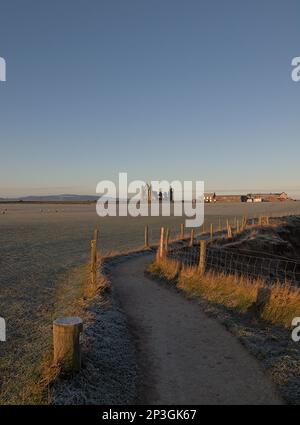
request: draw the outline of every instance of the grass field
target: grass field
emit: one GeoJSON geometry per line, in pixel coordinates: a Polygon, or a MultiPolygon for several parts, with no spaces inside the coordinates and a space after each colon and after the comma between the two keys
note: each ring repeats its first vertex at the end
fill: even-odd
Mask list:
{"type": "MultiPolygon", "coordinates": [[[[95,227],[99,225],[100,233],[99,249],[103,251],[123,251],[142,246],[144,241],[144,226],[148,223],[150,231],[150,242],[157,242],[161,225],[168,225],[172,234],[178,233],[180,224],[184,221],[182,217],[122,218],[109,217],[101,219],[96,215],[95,205],[29,205],[11,204],[6,206],[1,203],[0,208],[0,316],[5,318],[7,325],[7,342],[0,344],[0,404],[29,402],[24,389],[29,379],[34,378],[37,366],[41,363],[45,351],[51,343],[51,320],[69,303],[77,297],[80,290],[80,267],[89,260],[90,242],[95,227]],[[74,275],[74,267],[79,267],[78,273],[74,275]]],[[[263,214],[274,216],[293,214],[300,214],[300,201],[287,203],[237,204],[224,204],[206,205],[205,210],[205,227],[212,223],[217,227],[220,219],[223,225],[227,219],[232,220],[246,215],[251,217],[263,214]]]]}

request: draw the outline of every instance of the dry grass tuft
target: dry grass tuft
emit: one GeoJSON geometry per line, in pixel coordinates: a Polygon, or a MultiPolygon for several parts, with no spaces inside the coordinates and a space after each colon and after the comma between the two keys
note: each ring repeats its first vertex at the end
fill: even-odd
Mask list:
{"type": "Polygon", "coordinates": [[[90,270],[90,265],[86,265],[86,277],[83,286],[83,299],[86,301],[93,299],[99,292],[104,292],[110,290],[111,286],[109,280],[102,274],[101,269],[104,259],[102,256],[98,261],[97,266],[96,284],[93,284],[92,282],[90,270]]]}
{"type": "Polygon", "coordinates": [[[158,259],[152,263],[150,265],[147,271],[156,277],[165,279],[168,281],[174,281],[178,276],[180,272],[180,262],[163,258],[162,259],[158,259]]]}
{"type": "Polygon", "coordinates": [[[256,299],[258,289],[263,286],[263,280],[250,280],[240,276],[234,275],[226,275],[218,273],[209,272],[201,276],[196,268],[186,267],[181,272],[177,283],[178,288],[183,290],[195,296],[200,296],[210,301],[224,305],[230,308],[234,308],[242,312],[245,312],[252,306],[256,299]]]}
{"type": "Polygon", "coordinates": [[[262,279],[251,279],[236,275],[225,275],[220,273],[208,272],[201,276],[196,267],[184,267],[180,270],[179,263],[175,261],[164,258],[151,264],[147,270],[155,277],[163,278],[169,281],[177,280],[177,287],[183,291],[193,296],[201,297],[207,300],[239,311],[243,313],[251,310],[255,304],[259,288],[267,287],[271,289],[271,296],[268,302],[261,311],[261,318],[273,324],[277,324],[282,325],[287,328],[291,328],[291,322],[294,317],[300,316],[300,289],[292,286],[289,283],[269,285],[262,279]]]}
{"type": "Polygon", "coordinates": [[[262,313],[262,318],[275,324],[278,323],[282,324],[287,328],[291,327],[292,318],[300,316],[300,289],[293,286],[288,283],[284,285],[277,284],[272,286],[270,302],[267,304],[262,313]]]}

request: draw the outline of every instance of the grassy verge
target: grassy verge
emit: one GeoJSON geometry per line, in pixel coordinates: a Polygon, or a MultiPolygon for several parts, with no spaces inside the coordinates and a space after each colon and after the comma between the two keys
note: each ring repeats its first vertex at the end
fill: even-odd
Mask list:
{"type": "Polygon", "coordinates": [[[40,305],[36,312],[36,325],[34,332],[24,319],[24,336],[22,345],[16,338],[15,349],[19,354],[11,365],[12,357],[8,355],[2,359],[0,370],[12,370],[13,374],[3,374],[0,383],[0,404],[11,404],[38,405],[51,403],[51,386],[59,374],[60,370],[59,365],[54,365],[52,359],[52,321],[60,316],[81,316],[86,324],[91,319],[87,308],[97,294],[109,286],[107,280],[102,274],[98,273],[96,285],[92,285],[90,278],[90,265],[83,265],[73,269],[66,275],[62,277],[53,296],[46,305],[40,305]]]}
{"type": "MultiPolygon", "coordinates": [[[[80,316],[84,322],[84,334],[93,332],[98,320],[106,320],[106,316],[113,316],[109,320],[113,322],[113,329],[117,333],[122,319],[110,304],[106,295],[107,291],[110,287],[109,281],[102,272],[102,264],[148,250],[140,248],[128,250],[125,254],[114,251],[98,254],[99,260],[97,268],[97,280],[96,285],[92,285],[90,277],[90,265],[86,264],[76,267],[66,274],[62,276],[55,286],[55,290],[49,293],[48,301],[39,304],[36,312],[34,332],[31,322],[24,321],[22,331],[22,344],[20,338],[11,339],[10,343],[15,345],[11,349],[16,351],[17,355],[13,357],[9,353],[1,358],[0,373],[0,405],[38,405],[55,403],[58,398],[68,403],[68,399],[63,392],[68,393],[68,388],[73,386],[72,382],[80,382],[80,385],[86,385],[85,379],[81,378],[60,380],[60,372],[59,365],[54,365],[52,357],[53,350],[52,341],[52,323],[54,319],[63,316],[80,316]],[[59,394],[59,398],[54,393],[53,388],[59,394]]],[[[82,347],[85,351],[85,357],[89,358],[92,349],[90,347],[82,347]]],[[[72,387],[72,394],[78,396],[72,387]]],[[[89,335],[88,340],[90,341],[94,338],[89,335]]],[[[95,372],[94,379],[98,379],[95,372]]],[[[77,403],[76,397],[73,403],[77,403]]],[[[106,345],[110,345],[109,340],[106,345]]]]}
{"type": "MultiPolygon", "coordinates": [[[[103,292],[110,287],[108,280],[101,272],[101,262],[105,259],[101,258],[98,262],[97,267],[97,275],[96,284],[92,284],[90,269],[90,263],[73,270],[71,278],[64,282],[61,286],[55,303],[56,307],[53,319],[62,316],[80,316],[83,320],[86,326],[90,325],[93,320],[88,308],[98,294],[103,292]],[[64,295],[67,290],[69,292],[73,290],[74,293],[69,302],[67,303],[64,295]],[[71,282],[73,286],[69,286],[71,282]]],[[[52,403],[51,388],[52,384],[59,375],[60,371],[59,365],[53,365],[52,356],[52,346],[51,351],[46,354],[46,360],[43,362],[41,370],[41,378],[39,382],[40,388],[40,392],[44,393],[47,392],[47,400],[48,404],[52,403]]]]}
{"type": "Polygon", "coordinates": [[[258,290],[261,288],[267,287],[271,289],[271,295],[269,300],[260,313],[260,318],[274,324],[283,326],[290,329],[292,319],[300,315],[300,289],[287,284],[275,284],[270,287],[263,279],[251,279],[236,275],[227,275],[210,272],[200,275],[196,267],[185,267],[180,270],[179,263],[173,260],[165,259],[160,259],[151,264],[148,270],[151,274],[157,277],[172,281],[176,280],[176,287],[190,295],[203,298],[206,300],[234,309],[242,313],[250,311],[256,301],[258,290]]]}
{"type": "Polygon", "coordinates": [[[99,287],[95,292],[93,287],[87,288],[89,298],[85,300],[81,316],[84,321],[84,331],[82,337],[82,366],[80,372],[68,377],[60,375],[53,383],[51,387],[51,403],[55,405],[77,405],[88,404],[99,405],[132,404],[136,398],[136,384],[137,376],[135,351],[131,336],[128,331],[127,320],[120,308],[110,288],[109,277],[110,272],[115,263],[127,257],[111,252],[103,255],[99,276],[99,287]]]}

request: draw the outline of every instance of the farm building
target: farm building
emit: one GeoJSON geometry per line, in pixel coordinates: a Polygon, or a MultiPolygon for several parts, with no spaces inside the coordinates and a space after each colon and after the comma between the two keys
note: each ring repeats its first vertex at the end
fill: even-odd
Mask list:
{"type": "Polygon", "coordinates": [[[290,199],[287,194],[288,193],[282,192],[280,193],[262,193],[252,194],[248,194],[245,199],[244,202],[271,202],[286,201],[290,199]]]}
{"type": "Polygon", "coordinates": [[[219,202],[225,203],[226,202],[230,202],[232,203],[237,202],[241,202],[241,195],[217,195],[216,197],[216,201],[219,202]]]}
{"type": "Polygon", "coordinates": [[[210,192],[212,193],[206,192],[208,193],[204,193],[204,203],[213,203],[217,202],[224,203],[233,203],[246,202],[250,203],[269,202],[277,202],[290,200],[290,199],[286,192],[276,193],[250,193],[246,195],[216,195],[216,193],[210,192]]]}
{"type": "Polygon", "coordinates": [[[216,202],[216,194],[214,193],[204,193],[204,202],[207,203],[211,203],[216,202]]]}

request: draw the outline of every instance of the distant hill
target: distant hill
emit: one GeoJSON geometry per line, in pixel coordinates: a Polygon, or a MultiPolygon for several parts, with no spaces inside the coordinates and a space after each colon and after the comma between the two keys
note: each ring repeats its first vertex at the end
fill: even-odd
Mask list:
{"type": "Polygon", "coordinates": [[[90,195],[82,195],[66,194],[63,194],[59,195],[55,195],[35,196],[31,195],[29,196],[13,198],[0,198],[0,202],[94,202],[98,200],[100,196],[90,195]]]}
{"type": "Polygon", "coordinates": [[[60,195],[56,195],[36,196],[29,196],[18,198],[18,200],[29,201],[44,201],[42,202],[51,201],[58,201],[62,202],[75,201],[95,201],[99,199],[99,196],[87,195],[62,194],[60,195]]]}

